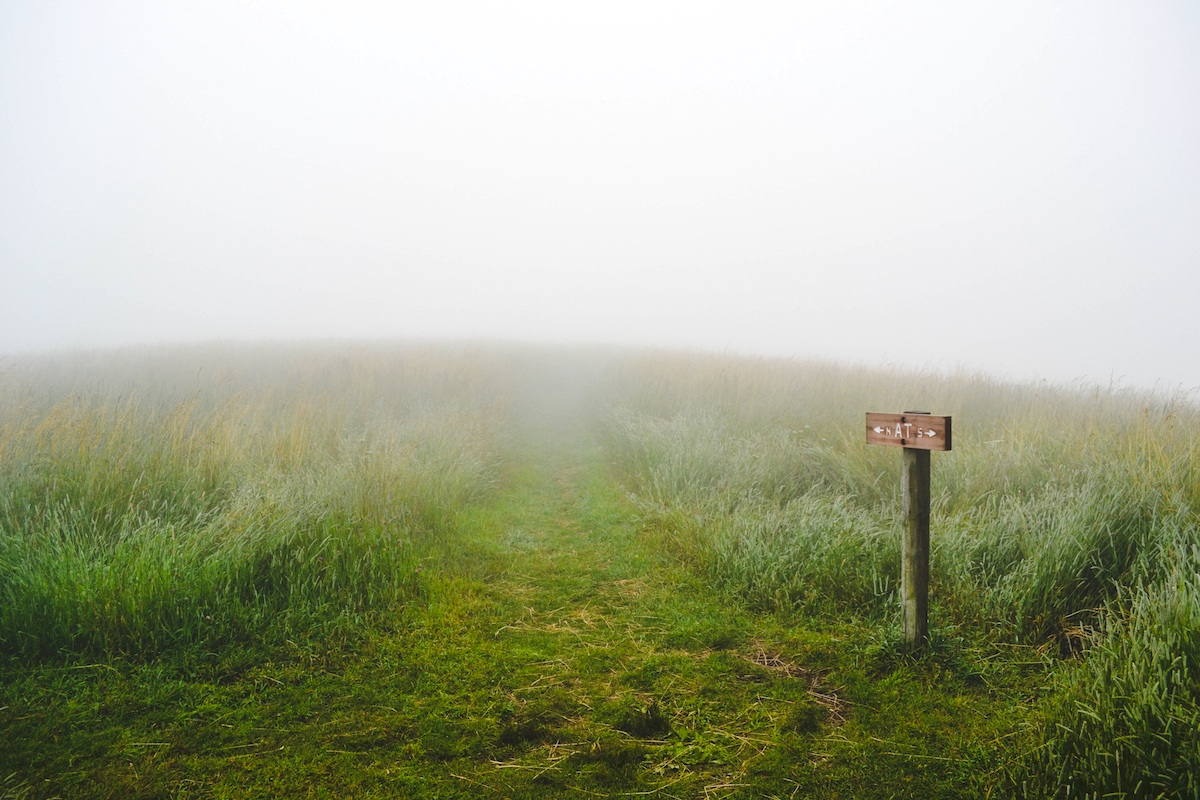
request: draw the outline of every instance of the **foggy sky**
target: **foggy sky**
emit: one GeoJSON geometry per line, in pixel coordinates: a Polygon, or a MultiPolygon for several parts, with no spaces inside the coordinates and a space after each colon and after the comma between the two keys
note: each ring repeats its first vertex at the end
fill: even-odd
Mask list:
{"type": "Polygon", "coordinates": [[[660,345],[982,372],[1011,377],[1189,389],[1200,386],[1200,9],[1192,2],[802,3],[610,2],[592,3],[8,2],[0,10],[0,352],[217,339],[448,337],[660,345]]]}

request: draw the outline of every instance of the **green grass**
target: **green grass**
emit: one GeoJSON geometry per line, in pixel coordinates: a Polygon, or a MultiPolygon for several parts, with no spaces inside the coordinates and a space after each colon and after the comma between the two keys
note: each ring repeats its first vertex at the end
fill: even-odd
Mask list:
{"type": "Polygon", "coordinates": [[[189,404],[147,409],[127,401],[115,407],[102,397],[73,395],[42,412],[25,407],[6,421],[0,467],[6,491],[0,505],[0,653],[25,660],[111,653],[152,658],[176,648],[211,649],[270,628],[282,617],[295,624],[389,607],[416,592],[420,539],[439,535],[456,511],[492,487],[497,464],[480,415],[427,411],[403,419],[380,414],[360,426],[350,426],[329,407],[320,415],[301,402],[272,409],[262,397],[207,418],[189,404]],[[247,419],[270,412],[270,422],[251,425],[247,419]]]}
{"type": "Polygon", "coordinates": [[[1196,444],[1200,410],[1188,399],[1088,390],[1025,389],[974,379],[897,376],[881,387],[882,375],[840,370],[836,384],[802,365],[701,360],[668,364],[656,360],[625,374],[633,398],[609,418],[608,437],[648,523],[667,532],[670,546],[694,571],[730,588],[754,607],[804,610],[816,617],[883,619],[894,611],[897,582],[897,480],[894,452],[862,446],[862,411],[924,406],[955,415],[955,449],[934,459],[934,626],[965,632],[977,645],[1011,643],[1082,659],[1052,665],[1048,698],[1031,710],[1025,735],[1014,735],[1008,791],[1033,796],[1195,796],[1200,755],[1191,736],[1200,692],[1190,622],[1200,610],[1187,586],[1200,569],[1200,456],[1196,444]],[[849,406],[858,412],[853,422],[841,412],[849,406]]]}
{"type": "Polygon", "coordinates": [[[615,796],[650,790],[667,797],[792,795],[798,788],[828,796],[861,796],[861,780],[901,776],[913,797],[937,788],[979,785],[979,778],[925,769],[947,757],[969,762],[1000,734],[989,714],[961,713],[990,705],[993,691],[948,671],[928,676],[920,664],[885,650],[866,626],[809,627],[789,616],[758,616],[662,555],[660,541],[643,533],[633,510],[599,463],[580,464],[580,452],[534,452],[510,465],[504,493],[462,515],[455,545],[429,554],[427,594],[387,623],[228,652],[212,663],[140,665],[125,658],[69,667],[41,665],[8,684],[4,700],[8,734],[24,746],[8,756],[10,768],[21,766],[31,796],[151,796],[161,792],[200,796],[290,795],[303,796],[615,796]],[[909,717],[929,693],[939,699],[914,728],[909,717]]]}
{"type": "Polygon", "coordinates": [[[1196,796],[1200,694],[1196,416],[1187,399],[1000,384],[972,376],[938,377],[668,354],[375,345],[334,347],[137,351],[20,363],[4,374],[0,405],[0,649],[0,797],[1005,797],[1196,796]],[[955,415],[955,451],[934,456],[934,593],[931,648],[910,653],[898,633],[898,453],[863,445],[862,412],[915,406],[955,415]]]}

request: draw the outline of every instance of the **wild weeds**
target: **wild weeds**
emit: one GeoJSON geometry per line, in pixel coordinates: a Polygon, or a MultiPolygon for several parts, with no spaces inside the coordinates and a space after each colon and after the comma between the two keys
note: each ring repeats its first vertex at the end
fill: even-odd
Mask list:
{"type": "Polygon", "coordinates": [[[1196,796],[1200,761],[1200,412],[1193,400],[1087,387],[1020,386],[969,375],[933,376],[808,364],[659,354],[591,359],[501,351],[317,346],[252,350],[146,352],[21,364],[4,374],[0,392],[0,653],[26,662],[121,654],[148,660],[189,648],[201,651],[385,614],[423,594],[422,560],[434,546],[453,545],[458,514],[496,487],[514,418],[522,434],[579,435],[585,415],[607,407],[602,424],[608,453],[644,520],[678,559],[755,607],[803,614],[817,625],[859,616],[883,627],[894,614],[899,567],[899,453],[864,443],[863,413],[920,407],[954,416],[954,450],[933,458],[933,623],[986,649],[1018,643],[1056,666],[1034,687],[1020,749],[1005,767],[1016,793],[1039,797],[1196,796]]]}
{"type": "Polygon", "coordinates": [[[1039,796],[1061,798],[1136,797],[1196,797],[1200,792],[1200,620],[1200,550],[1193,544],[1189,551],[1177,553],[1179,561],[1168,577],[1155,585],[1128,590],[1108,610],[1104,630],[1095,634],[1085,660],[1061,671],[1055,681],[1057,691],[1044,702],[1033,722],[1032,739],[1040,743],[1026,755],[1027,787],[1039,796]]]}
{"type": "Polygon", "coordinates": [[[609,419],[610,449],[650,527],[665,532],[682,559],[758,606],[790,608],[810,614],[896,613],[890,607],[898,576],[899,455],[863,444],[864,412],[921,408],[954,416],[955,449],[934,459],[933,602],[943,624],[973,628],[982,637],[1021,642],[1083,658],[1060,665],[1051,696],[1030,721],[1042,743],[1013,779],[1034,797],[1197,796],[1200,770],[1200,635],[1200,409],[1192,399],[1086,387],[1019,386],[968,376],[945,377],[843,369],[817,365],[664,357],[626,368],[624,403],[609,419]]]}
{"type": "Polygon", "coordinates": [[[706,567],[717,583],[737,589],[754,606],[766,608],[797,608],[810,613],[877,614],[890,609],[899,581],[899,541],[879,519],[843,496],[811,491],[780,506],[765,503],[756,507],[744,506],[727,518],[718,521],[704,550],[706,567]]]}
{"type": "MultiPolygon", "coordinates": [[[[186,645],[214,649],[224,642],[254,638],[282,616],[301,626],[324,619],[346,618],[399,604],[419,593],[418,562],[430,538],[448,534],[456,512],[494,488],[498,466],[496,398],[446,396],[441,390],[446,375],[435,371],[429,381],[379,396],[366,387],[336,382],[304,385],[294,374],[249,393],[242,385],[203,386],[209,401],[169,401],[173,387],[153,387],[114,399],[109,386],[87,387],[38,404],[30,392],[0,420],[0,477],[6,490],[0,500],[0,652],[25,659],[55,658],[72,653],[120,653],[149,658],[186,645]]],[[[379,365],[375,383],[389,376],[385,365],[379,365]]]]}

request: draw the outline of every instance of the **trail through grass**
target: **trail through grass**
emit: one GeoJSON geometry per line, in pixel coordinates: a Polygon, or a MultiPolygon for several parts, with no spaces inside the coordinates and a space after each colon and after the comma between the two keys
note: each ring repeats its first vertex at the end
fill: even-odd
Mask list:
{"type": "Polygon", "coordinates": [[[0,690],[0,797],[818,797],[987,797],[1003,780],[1002,748],[1016,729],[1025,669],[1042,669],[1036,658],[973,649],[945,636],[934,656],[916,661],[893,650],[876,626],[851,621],[813,628],[795,618],[751,612],[673,559],[654,528],[647,528],[608,470],[600,450],[576,429],[571,436],[527,438],[492,501],[468,507],[422,561],[422,597],[380,620],[232,647],[199,660],[132,662],[115,657],[91,663],[7,667],[0,690]]]}
{"type": "Polygon", "coordinates": [[[1191,399],[1082,388],[1023,387],[967,376],[931,377],[696,355],[385,345],[148,350],[19,362],[0,373],[0,797],[1051,797],[1198,796],[1200,560],[1200,411],[1191,399]],[[955,416],[956,449],[935,463],[930,647],[918,656],[902,648],[897,624],[899,458],[862,443],[862,411],[919,404],[955,416]]]}

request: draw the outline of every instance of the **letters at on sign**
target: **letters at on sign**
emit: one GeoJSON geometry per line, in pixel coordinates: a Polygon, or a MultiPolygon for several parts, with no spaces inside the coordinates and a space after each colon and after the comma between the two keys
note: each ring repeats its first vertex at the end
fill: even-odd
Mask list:
{"type": "Polygon", "coordinates": [[[917,449],[940,451],[951,451],[951,417],[920,414],[890,413],[867,413],[866,418],[866,440],[868,444],[875,445],[895,446],[917,449]]]}

